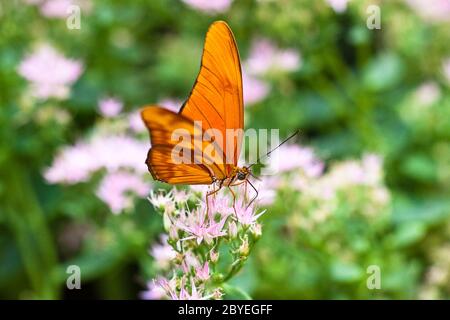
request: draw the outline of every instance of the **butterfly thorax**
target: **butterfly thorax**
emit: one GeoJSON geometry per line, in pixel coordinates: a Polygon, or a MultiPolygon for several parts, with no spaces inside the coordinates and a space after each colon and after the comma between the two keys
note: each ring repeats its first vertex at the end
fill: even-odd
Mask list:
{"type": "Polygon", "coordinates": [[[228,177],[227,177],[222,180],[216,181],[221,185],[230,185],[237,181],[242,181],[247,180],[248,177],[250,173],[250,169],[248,167],[242,166],[244,167],[233,166],[231,171],[228,177]]]}

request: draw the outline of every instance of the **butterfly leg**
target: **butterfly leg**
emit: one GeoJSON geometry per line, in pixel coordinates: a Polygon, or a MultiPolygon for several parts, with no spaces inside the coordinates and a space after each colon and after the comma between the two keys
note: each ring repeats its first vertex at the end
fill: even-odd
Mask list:
{"type": "Polygon", "coordinates": [[[247,181],[254,190],[256,193],[256,194],[250,202],[248,203],[247,208],[256,200],[259,194],[258,190],[256,188],[249,180],[244,180],[247,181]]]}
{"type": "MultiPolygon", "coordinates": [[[[244,194],[245,192],[245,197],[247,197],[247,188],[247,184],[251,184],[250,185],[256,193],[256,194],[249,203],[248,202],[247,209],[257,198],[259,193],[255,186],[248,180],[246,178],[246,180],[233,184],[232,184],[228,187],[234,186],[238,186],[244,183],[245,183],[245,189],[244,194]]],[[[249,198],[246,198],[246,199],[247,200],[249,198]]]]}
{"type": "Polygon", "coordinates": [[[233,197],[233,208],[236,216],[237,216],[236,203],[236,196],[234,192],[231,187],[237,186],[240,185],[246,181],[236,182],[238,183],[233,183],[233,180],[227,184],[227,186],[231,193],[233,197]]]}
{"type": "Polygon", "coordinates": [[[235,204],[236,204],[236,196],[231,187],[231,184],[228,184],[227,186],[231,193],[233,198],[233,206],[234,212],[237,218],[237,212],[235,204]]]}
{"type": "Polygon", "coordinates": [[[248,195],[247,190],[247,179],[244,180],[245,185],[244,188],[244,193],[245,199],[246,201],[248,200],[247,193],[248,195]]]}
{"type": "Polygon", "coordinates": [[[215,189],[215,185],[213,185],[213,189],[212,191],[208,191],[206,195],[206,202],[207,210],[207,214],[209,214],[209,197],[216,194],[221,190],[223,183],[224,182],[220,182],[220,183],[217,189],[215,189]]]}

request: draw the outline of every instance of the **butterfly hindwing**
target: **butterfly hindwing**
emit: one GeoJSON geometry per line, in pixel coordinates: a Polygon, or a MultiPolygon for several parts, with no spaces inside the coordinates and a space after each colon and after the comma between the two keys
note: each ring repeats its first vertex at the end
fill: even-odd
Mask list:
{"type": "Polygon", "coordinates": [[[148,168],[154,179],[173,184],[211,184],[214,178],[222,179],[226,176],[222,167],[216,164],[215,159],[210,158],[202,152],[209,143],[204,141],[200,141],[200,145],[195,144],[193,137],[196,132],[193,122],[179,114],[158,106],[147,106],[141,112],[141,116],[143,120],[150,132],[152,145],[146,161],[148,168]],[[177,146],[181,146],[190,153],[185,156],[184,160],[180,157],[174,157],[173,153],[177,146]],[[176,136],[177,131],[189,135],[183,139],[176,136]]]}

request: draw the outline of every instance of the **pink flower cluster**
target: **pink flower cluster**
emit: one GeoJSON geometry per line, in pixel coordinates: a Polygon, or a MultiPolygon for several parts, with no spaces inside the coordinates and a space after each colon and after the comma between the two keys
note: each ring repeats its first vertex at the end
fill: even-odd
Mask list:
{"type": "Polygon", "coordinates": [[[385,202],[388,196],[383,184],[383,161],[379,156],[372,154],[367,154],[363,156],[361,160],[350,160],[334,163],[327,172],[324,171],[325,165],[315,154],[313,149],[292,144],[286,144],[277,149],[270,157],[267,166],[262,171],[262,176],[259,182],[253,182],[259,191],[258,201],[261,205],[270,206],[276,199],[278,190],[286,188],[297,190],[303,194],[313,198],[327,201],[334,198],[339,191],[350,189],[355,186],[362,187],[368,187],[374,190],[373,194],[381,203],[385,202]]]}
{"type": "Polygon", "coordinates": [[[146,131],[146,128],[144,123],[141,118],[140,111],[134,111],[128,115],[128,124],[131,130],[135,133],[141,133],[146,131]]]}
{"type": "Polygon", "coordinates": [[[51,18],[67,18],[70,14],[69,10],[72,5],[76,5],[81,7],[84,12],[89,12],[92,6],[91,0],[25,0],[25,2],[31,5],[37,5],[41,13],[44,17],[51,18]]]}
{"type": "Polygon", "coordinates": [[[407,4],[420,16],[424,19],[431,22],[445,22],[450,20],[450,0],[429,0],[425,1],[421,0],[406,0],[407,4]]]}
{"type": "Polygon", "coordinates": [[[209,14],[215,14],[222,13],[228,10],[231,5],[233,0],[181,0],[185,3],[193,8],[209,14]]]}
{"type": "Polygon", "coordinates": [[[108,173],[103,179],[97,191],[97,196],[108,205],[114,214],[118,214],[133,206],[133,199],[130,193],[133,193],[142,198],[148,194],[150,190],[150,186],[148,183],[144,182],[142,178],[135,174],[127,172],[122,172],[117,172],[108,173]]]}
{"type": "Polygon", "coordinates": [[[120,134],[98,134],[86,141],[81,141],[72,146],[65,147],[58,153],[51,166],[45,170],[44,176],[49,183],[57,183],[74,184],[88,181],[93,173],[102,170],[106,172],[98,187],[96,194],[102,201],[106,203],[115,215],[133,207],[133,196],[145,197],[150,192],[150,184],[144,179],[148,175],[146,166],[141,159],[145,159],[148,148],[148,143],[138,140],[130,135],[120,134]]]}
{"type": "Polygon", "coordinates": [[[67,98],[70,92],[70,87],[80,76],[83,70],[83,64],[79,61],[66,58],[49,45],[45,45],[38,48],[35,52],[24,59],[19,66],[18,72],[23,77],[30,82],[32,93],[35,97],[42,99],[54,98],[63,99],[67,98]]]}
{"type": "Polygon", "coordinates": [[[73,146],[65,147],[55,158],[50,168],[45,171],[44,175],[48,182],[53,183],[62,183],[73,184],[87,181],[93,173],[101,169],[105,169],[109,172],[115,172],[121,169],[130,169],[137,173],[143,174],[147,172],[146,164],[141,159],[145,159],[148,148],[148,143],[139,141],[132,137],[125,135],[98,135],[87,141],[80,141],[73,146]]]}
{"type": "MultiPolygon", "coordinates": [[[[321,201],[324,206],[327,204],[333,206],[333,200],[342,192],[352,192],[356,186],[359,190],[371,189],[374,198],[374,202],[385,203],[388,197],[387,191],[383,186],[383,161],[379,156],[372,154],[366,154],[359,160],[350,160],[334,163],[327,172],[316,175],[307,175],[305,171],[292,171],[288,180],[284,182],[284,185],[288,185],[300,191],[302,195],[309,199],[315,199],[321,201]]],[[[283,186],[283,182],[278,185],[283,186]]]]}
{"type": "Polygon", "coordinates": [[[248,73],[244,71],[242,76],[243,78],[243,90],[244,102],[246,106],[250,106],[259,102],[263,100],[267,97],[270,92],[270,85],[266,82],[248,74],[248,73]]]}
{"type": "Polygon", "coordinates": [[[254,244],[261,235],[261,226],[257,219],[265,212],[258,212],[253,204],[249,206],[245,199],[238,199],[234,204],[232,197],[228,194],[221,192],[217,195],[209,197],[208,205],[202,202],[197,193],[189,193],[185,191],[173,189],[170,193],[151,193],[149,200],[156,209],[162,214],[165,229],[168,235],[163,235],[160,241],[152,246],[151,251],[156,266],[166,277],[159,277],[148,284],[148,290],[140,295],[145,299],[220,299],[224,293],[219,279],[228,280],[240,269],[250,253],[254,244]],[[220,256],[226,254],[230,257],[231,264],[225,268],[219,267],[218,263],[220,256]],[[227,243],[228,253],[220,249],[223,243],[227,243]],[[211,283],[212,278],[217,279],[211,283]]]}
{"type": "Polygon", "coordinates": [[[304,185],[307,180],[314,179],[322,175],[324,168],[324,163],[317,157],[312,149],[308,147],[303,147],[293,144],[285,144],[272,153],[266,166],[263,170],[261,179],[254,183],[258,191],[258,202],[262,205],[267,206],[271,205],[275,201],[278,188],[283,188],[285,177],[283,176],[292,172],[300,173],[300,177],[296,181],[291,184],[296,185],[304,185]]]}
{"type": "Polygon", "coordinates": [[[294,144],[285,144],[276,150],[270,157],[269,170],[274,173],[291,171],[295,169],[299,169],[303,171],[305,175],[312,177],[316,177],[320,175],[324,169],[324,165],[316,156],[314,152],[311,148],[301,146],[294,144]]]}
{"type": "Polygon", "coordinates": [[[382,170],[383,161],[379,156],[372,154],[363,155],[362,161],[348,160],[334,165],[333,170],[331,170],[327,177],[328,183],[336,189],[351,185],[361,185],[374,186],[380,183],[383,177],[382,170]]]}
{"type": "Polygon", "coordinates": [[[336,12],[338,13],[342,13],[346,11],[348,3],[351,0],[326,0],[326,1],[331,8],[336,12]]]}
{"type": "Polygon", "coordinates": [[[259,39],[253,42],[249,57],[243,62],[243,79],[244,101],[247,106],[249,106],[264,100],[270,91],[270,85],[261,78],[271,71],[280,71],[285,72],[294,71],[300,68],[301,64],[301,58],[298,52],[292,49],[286,49],[282,50],[276,47],[273,43],[266,39],[259,39]]]}
{"type": "Polygon", "coordinates": [[[300,68],[302,62],[301,57],[298,52],[293,49],[279,49],[270,41],[266,39],[259,39],[254,41],[251,48],[250,54],[245,63],[246,70],[252,75],[263,75],[272,70],[279,71],[294,71],[300,68]]]}
{"type": "Polygon", "coordinates": [[[116,98],[110,97],[106,97],[108,98],[104,98],[99,101],[99,110],[104,117],[114,117],[118,115],[122,110],[123,109],[123,105],[122,101],[121,101],[116,98]]]}

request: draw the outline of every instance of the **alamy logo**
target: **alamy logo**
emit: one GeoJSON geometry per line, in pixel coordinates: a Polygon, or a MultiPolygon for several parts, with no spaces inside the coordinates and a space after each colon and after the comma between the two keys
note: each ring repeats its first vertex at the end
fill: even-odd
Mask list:
{"type": "Polygon", "coordinates": [[[366,13],[369,15],[366,21],[366,25],[369,30],[377,29],[381,29],[381,11],[379,6],[377,5],[369,5],[366,10],[366,13]]]}
{"type": "Polygon", "coordinates": [[[368,266],[366,271],[369,276],[366,281],[366,285],[369,290],[380,289],[381,289],[381,270],[379,266],[377,265],[372,265],[368,266]]]}
{"type": "Polygon", "coordinates": [[[69,30],[77,29],[77,30],[81,29],[81,8],[77,5],[71,5],[67,7],[67,12],[68,16],[66,20],[66,25],[69,30]]]}
{"type": "Polygon", "coordinates": [[[79,266],[75,265],[71,265],[67,267],[66,273],[69,274],[69,275],[66,281],[66,285],[69,290],[77,289],[81,289],[81,270],[79,266]]]}

